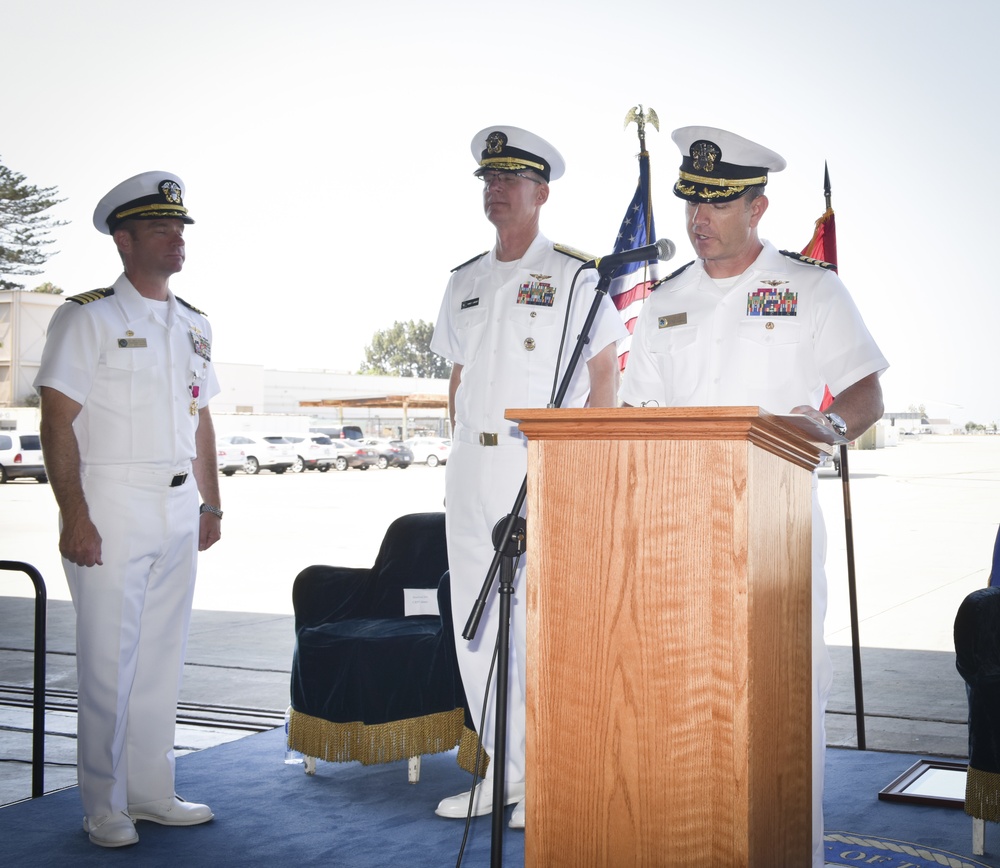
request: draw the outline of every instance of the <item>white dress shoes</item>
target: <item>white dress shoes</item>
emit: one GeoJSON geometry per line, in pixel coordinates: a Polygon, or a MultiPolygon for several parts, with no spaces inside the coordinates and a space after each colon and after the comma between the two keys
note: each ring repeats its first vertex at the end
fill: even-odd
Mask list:
{"type": "Polygon", "coordinates": [[[144,820],[170,826],[186,826],[195,825],[207,822],[213,819],[214,814],[207,805],[187,802],[177,795],[170,798],[143,803],[129,804],[128,811],[134,821],[144,820]]]}
{"type": "Polygon", "coordinates": [[[114,814],[96,818],[84,817],[83,822],[83,830],[88,833],[90,841],[99,846],[112,848],[136,844],[139,839],[135,829],[134,823],[127,813],[120,811],[114,814]]]}
{"type": "MultiPolygon", "coordinates": [[[[471,790],[442,800],[434,812],[439,816],[452,819],[463,819],[468,815],[471,790]]],[[[482,781],[476,785],[472,812],[472,816],[483,816],[491,813],[493,806],[493,781],[482,781]]],[[[505,782],[505,806],[522,801],[525,793],[525,786],[523,781],[515,783],[505,782]]]]}
{"type": "Polygon", "coordinates": [[[513,812],[508,825],[509,829],[518,829],[523,830],[525,827],[525,799],[522,798],[517,804],[513,812]]]}

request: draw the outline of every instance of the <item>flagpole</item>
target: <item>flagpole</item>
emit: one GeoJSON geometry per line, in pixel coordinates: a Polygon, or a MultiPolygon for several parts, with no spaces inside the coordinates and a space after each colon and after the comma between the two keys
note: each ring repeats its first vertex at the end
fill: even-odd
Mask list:
{"type": "MultiPolygon", "coordinates": [[[[864,710],[863,681],[860,640],[852,514],[849,479],[848,444],[844,443],[840,445],[841,471],[845,524],[845,535],[852,644],[852,656],[858,750],[866,750],[866,740],[864,710]]],[[[826,212],[832,215],[832,192],[828,164],[825,160],[824,165],[824,189],[826,212]]],[[[836,257],[835,239],[832,251],[836,257]]]]}
{"type": "Polygon", "coordinates": [[[853,535],[853,523],[850,497],[847,443],[842,443],[840,447],[844,510],[851,628],[852,640],[852,652],[858,749],[866,751],[866,741],[864,715],[864,706],[861,659],[853,535]]]}
{"type": "MultiPolygon", "coordinates": [[[[650,178],[650,162],[645,137],[647,123],[659,131],[659,118],[652,108],[645,110],[641,104],[630,108],[625,117],[624,130],[633,122],[637,127],[640,150],[638,155],[639,171],[638,182],[619,229],[614,246],[614,253],[622,253],[656,242],[650,178]]],[[[618,345],[618,371],[625,371],[632,332],[639,309],[651,290],[653,280],[650,276],[649,262],[622,265],[615,271],[608,295],[621,315],[630,335],[618,345]]]]}
{"type": "MultiPolygon", "coordinates": [[[[623,125],[626,130],[631,123],[636,123],[640,149],[639,157],[641,170],[644,164],[647,180],[647,189],[651,197],[651,180],[649,168],[649,155],[646,149],[645,128],[647,121],[659,132],[659,121],[655,110],[651,108],[646,112],[643,111],[643,105],[639,104],[628,111],[623,125]]],[[[656,239],[651,239],[653,215],[652,202],[645,202],[644,217],[645,238],[650,242],[656,239]]]]}

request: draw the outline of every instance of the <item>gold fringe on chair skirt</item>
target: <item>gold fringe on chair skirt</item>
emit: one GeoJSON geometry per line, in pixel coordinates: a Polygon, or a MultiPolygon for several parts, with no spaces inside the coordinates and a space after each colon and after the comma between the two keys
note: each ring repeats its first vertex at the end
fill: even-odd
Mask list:
{"type": "MultiPolygon", "coordinates": [[[[474,770],[477,742],[476,734],[464,726],[464,710],[460,709],[380,724],[368,725],[361,722],[336,723],[298,712],[292,709],[289,722],[289,747],[305,755],[331,762],[358,761],[365,765],[393,762],[411,757],[448,751],[458,745],[458,765],[469,772],[474,770]]],[[[484,774],[490,760],[484,755],[480,775],[484,774]]]]}
{"type": "Polygon", "coordinates": [[[982,771],[969,766],[967,776],[965,803],[965,812],[972,817],[993,822],[1000,822],[1000,774],[982,771]]]}

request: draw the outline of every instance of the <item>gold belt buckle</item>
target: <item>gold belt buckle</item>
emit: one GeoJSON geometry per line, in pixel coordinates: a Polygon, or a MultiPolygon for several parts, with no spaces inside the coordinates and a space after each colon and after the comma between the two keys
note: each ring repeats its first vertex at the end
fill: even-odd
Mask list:
{"type": "Polygon", "coordinates": [[[498,433],[489,433],[483,432],[479,434],[479,441],[482,446],[498,446],[498,433]]]}

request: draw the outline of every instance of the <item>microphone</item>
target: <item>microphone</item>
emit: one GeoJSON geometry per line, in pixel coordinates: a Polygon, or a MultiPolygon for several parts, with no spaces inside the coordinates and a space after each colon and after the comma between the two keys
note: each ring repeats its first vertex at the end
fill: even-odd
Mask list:
{"type": "Polygon", "coordinates": [[[668,239],[664,238],[652,244],[618,253],[614,253],[606,256],[591,260],[584,264],[583,268],[595,268],[603,275],[609,274],[622,265],[653,260],[668,261],[675,255],[676,249],[674,243],[668,239]]]}

